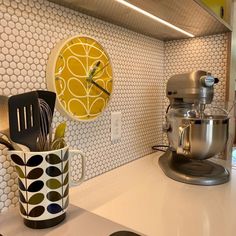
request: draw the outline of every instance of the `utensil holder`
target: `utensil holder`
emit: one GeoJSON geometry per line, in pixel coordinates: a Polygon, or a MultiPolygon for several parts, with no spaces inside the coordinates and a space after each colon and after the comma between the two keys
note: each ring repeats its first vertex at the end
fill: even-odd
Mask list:
{"type": "Polygon", "coordinates": [[[40,152],[9,151],[8,154],[14,163],[18,176],[19,198],[19,203],[20,213],[24,220],[24,224],[29,227],[38,229],[51,227],[57,225],[65,219],[67,210],[69,203],[69,184],[77,185],[83,182],[85,174],[85,164],[86,160],[84,154],[78,150],[71,150],[67,147],[56,150],[40,152]],[[72,154],[79,154],[82,159],[82,171],[81,178],[77,181],[72,182],[70,176],[69,168],[70,164],[70,160],[69,156],[72,154]]]}

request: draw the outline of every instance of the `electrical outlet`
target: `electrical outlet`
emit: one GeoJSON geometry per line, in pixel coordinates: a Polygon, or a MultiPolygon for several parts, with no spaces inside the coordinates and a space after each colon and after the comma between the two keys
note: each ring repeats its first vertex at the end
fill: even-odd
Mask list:
{"type": "Polygon", "coordinates": [[[112,112],[111,115],[111,140],[112,142],[119,141],[121,138],[121,112],[112,112]]]}

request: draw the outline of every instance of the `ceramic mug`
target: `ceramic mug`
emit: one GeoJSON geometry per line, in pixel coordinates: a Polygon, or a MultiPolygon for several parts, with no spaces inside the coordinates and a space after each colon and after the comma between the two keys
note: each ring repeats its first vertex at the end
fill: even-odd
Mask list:
{"type": "Polygon", "coordinates": [[[9,151],[8,154],[13,162],[18,175],[19,199],[20,214],[24,219],[24,224],[31,228],[45,228],[53,226],[59,223],[65,219],[67,209],[69,202],[69,184],[78,185],[84,180],[85,172],[85,164],[86,160],[84,154],[78,150],[69,150],[68,146],[57,150],[37,152],[9,151]],[[70,160],[69,156],[79,154],[82,158],[82,171],[81,178],[77,181],[72,181],[70,177],[70,170],[69,172],[70,160]]]}

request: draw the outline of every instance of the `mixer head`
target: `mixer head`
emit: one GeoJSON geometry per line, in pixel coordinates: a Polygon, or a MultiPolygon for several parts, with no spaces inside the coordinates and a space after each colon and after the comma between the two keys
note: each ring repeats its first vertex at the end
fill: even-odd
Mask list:
{"type": "Polygon", "coordinates": [[[188,73],[175,75],[168,80],[167,85],[166,94],[170,101],[171,106],[175,108],[180,107],[187,107],[193,105],[193,104],[202,106],[203,108],[206,104],[210,104],[212,102],[214,94],[214,83],[218,83],[218,79],[211,76],[211,74],[204,71],[196,71],[188,73]]]}

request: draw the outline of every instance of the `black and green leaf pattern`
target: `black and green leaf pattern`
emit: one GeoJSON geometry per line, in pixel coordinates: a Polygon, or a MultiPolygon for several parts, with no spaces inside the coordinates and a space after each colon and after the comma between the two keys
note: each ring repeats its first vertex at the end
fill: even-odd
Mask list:
{"type": "Polygon", "coordinates": [[[51,177],[56,177],[62,174],[60,169],[54,166],[51,166],[46,169],[46,173],[51,177]]]}
{"type": "Polygon", "coordinates": [[[43,206],[37,206],[31,210],[29,214],[30,217],[38,217],[42,215],[44,213],[45,209],[43,206]]]}
{"type": "Polygon", "coordinates": [[[24,196],[20,190],[19,193],[20,202],[24,203],[28,203],[27,202],[24,196]]]}
{"type": "Polygon", "coordinates": [[[61,200],[62,198],[61,194],[59,192],[55,191],[50,191],[47,195],[47,199],[51,201],[51,202],[55,202],[61,200]]]}
{"type": "Polygon", "coordinates": [[[51,179],[47,180],[46,184],[48,188],[53,189],[57,189],[61,187],[62,185],[60,181],[56,179],[51,179]]]}
{"type": "Polygon", "coordinates": [[[49,205],[48,204],[47,211],[52,214],[56,214],[62,211],[63,210],[60,205],[56,204],[57,203],[53,203],[49,205]]]}
{"type": "Polygon", "coordinates": [[[16,164],[22,166],[26,165],[25,164],[21,157],[16,154],[12,154],[11,157],[12,161],[16,164]]]}
{"type": "Polygon", "coordinates": [[[41,168],[35,168],[33,169],[28,173],[27,178],[30,179],[37,179],[41,177],[43,173],[43,169],[41,168]]]}
{"type": "Polygon", "coordinates": [[[64,161],[68,160],[69,155],[69,151],[68,148],[64,155],[63,160],[64,161]]]}
{"type": "Polygon", "coordinates": [[[69,174],[67,174],[64,180],[63,185],[64,185],[68,184],[69,180],[69,174]]]}
{"type": "Polygon", "coordinates": [[[68,196],[64,204],[63,209],[66,209],[68,207],[69,203],[69,198],[68,196]]]}
{"type": "Polygon", "coordinates": [[[20,179],[18,177],[18,185],[20,190],[25,191],[26,191],[26,189],[24,185],[20,179]]]}
{"type": "Polygon", "coordinates": [[[34,168],[29,171],[27,175],[27,171],[26,166],[31,167],[35,167],[41,164],[44,158],[40,155],[35,155],[29,158],[29,160],[25,163],[24,159],[16,154],[12,154],[11,157],[12,160],[15,164],[15,168],[18,174],[19,196],[20,204],[19,202],[20,210],[21,214],[28,217],[28,216],[33,217],[38,217],[42,215],[45,210],[46,209],[42,206],[37,206],[33,208],[29,213],[28,209],[28,205],[36,205],[41,203],[44,199],[44,194],[42,193],[37,193],[33,195],[28,199],[28,196],[29,192],[33,192],[32,193],[40,191],[43,187],[44,185],[43,181],[39,180],[37,180],[36,179],[40,178],[43,174],[43,172],[44,172],[42,168],[34,168]],[[30,184],[29,184],[28,180],[36,180],[36,181],[35,181],[30,184]]]}
{"type": "Polygon", "coordinates": [[[22,204],[20,203],[19,202],[20,210],[21,214],[25,216],[27,216],[27,214],[22,204]]]}
{"type": "Polygon", "coordinates": [[[38,180],[30,184],[29,188],[28,186],[28,191],[31,192],[36,192],[40,191],[43,187],[44,186],[44,182],[40,180],[38,180]]]}
{"type": "Polygon", "coordinates": [[[54,164],[52,165],[58,164],[62,162],[61,158],[57,155],[55,154],[50,154],[46,156],[46,161],[50,164],[54,164]]]}
{"type": "Polygon", "coordinates": [[[64,197],[68,196],[69,192],[69,185],[68,185],[65,190],[63,196],[64,197]]]}
{"type": "Polygon", "coordinates": [[[67,161],[64,168],[63,173],[67,173],[69,169],[69,162],[67,161]]]}
{"type": "Polygon", "coordinates": [[[21,168],[19,166],[15,166],[15,168],[19,177],[21,178],[25,178],[25,175],[21,168]]]}
{"type": "Polygon", "coordinates": [[[37,166],[42,163],[43,159],[44,158],[40,155],[36,155],[32,156],[27,162],[26,165],[30,167],[34,167],[37,166]]]}
{"type": "Polygon", "coordinates": [[[47,175],[55,178],[52,178],[48,180],[47,180],[46,184],[48,188],[53,190],[61,188],[63,188],[59,190],[64,192],[62,196],[61,193],[57,191],[52,191],[48,192],[46,196],[49,201],[54,202],[47,206],[47,211],[52,214],[56,214],[62,211],[68,207],[69,201],[68,195],[69,193],[69,175],[68,173],[69,169],[69,165],[68,158],[69,154],[68,151],[64,154],[63,159],[63,163],[61,159],[58,155],[50,155],[46,156],[46,160],[49,164],[54,165],[62,164],[59,166],[49,166],[46,170],[47,175]],[[54,177],[60,177],[57,179],[54,177]],[[65,201],[64,203],[64,199],[65,197],[65,201]],[[59,203],[55,203],[58,202],[59,200],[59,203]]]}
{"type": "Polygon", "coordinates": [[[32,205],[36,205],[41,203],[44,199],[44,194],[40,193],[39,193],[32,195],[30,198],[28,203],[32,205]]]}
{"type": "Polygon", "coordinates": [[[47,217],[49,213],[53,215],[57,214],[63,211],[68,207],[69,203],[69,172],[69,161],[68,163],[69,154],[68,150],[64,154],[62,159],[58,153],[58,155],[54,154],[50,154],[44,157],[40,155],[35,155],[29,158],[27,162],[24,159],[17,155],[12,155],[11,157],[13,161],[16,165],[16,170],[18,174],[19,188],[19,197],[20,201],[19,205],[21,214],[25,217],[31,217],[35,218],[39,217],[38,219],[43,220],[46,213],[47,217]],[[50,178],[45,182],[41,180],[42,176],[44,175],[44,171],[50,178]],[[40,165],[45,160],[48,164],[48,165],[45,171],[40,165]],[[46,192],[42,191],[44,184],[51,190],[46,192]]]}

